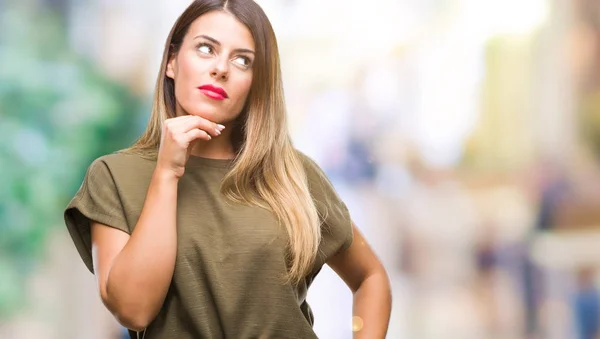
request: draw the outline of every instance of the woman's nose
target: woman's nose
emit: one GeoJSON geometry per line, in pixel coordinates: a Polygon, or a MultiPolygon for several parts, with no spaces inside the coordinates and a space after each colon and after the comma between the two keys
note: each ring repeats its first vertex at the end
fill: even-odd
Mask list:
{"type": "Polygon", "coordinates": [[[228,78],[228,61],[226,60],[217,60],[211,71],[211,77],[217,80],[227,80],[228,78]]]}

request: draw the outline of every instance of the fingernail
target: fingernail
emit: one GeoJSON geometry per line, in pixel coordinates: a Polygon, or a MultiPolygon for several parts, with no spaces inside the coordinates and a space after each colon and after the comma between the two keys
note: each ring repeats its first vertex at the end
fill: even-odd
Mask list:
{"type": "Polygon", "coordinates": [[[213,138],[209,135],[206,136],[208,136],[208,140],[211,140],[213,138]]]}
{"type": "Polygon", "coordinates": [[[222,131],[224,128],[225,130],[225,126],[220,124],[217,124],[217,128],[222,131]]]}
{"type": "Polygon", "coordinates": [[[221,135],[221,131],[218,129],[215,130],[215,131],[217,135],[221,135]]]}

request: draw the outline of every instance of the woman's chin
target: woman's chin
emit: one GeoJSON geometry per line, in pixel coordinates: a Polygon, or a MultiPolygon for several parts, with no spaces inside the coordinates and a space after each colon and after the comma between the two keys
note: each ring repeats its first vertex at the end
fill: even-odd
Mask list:
{"type": "Polygon", "coordinates": [[[228,112],[223,112],[222,110],[218,110],[213,108],[206,107],[203,109],[196,109],[188,111],[188,115],[198,116],[208,120],[212,122],[222,124],[230,122],[237,118],[237,114],[231,114],[228,112]]]}
{"type": "Polygon", "coordinates": [[[205,107],[203,108],[199,108],[192,110],[188,111],[188,115],[198,116],[205,119],[209,120],[213,122],[219,122],[217,121],[220,117],[222,119],[223,115],[219,112],[213,108],[209,107],[205,107]]]}

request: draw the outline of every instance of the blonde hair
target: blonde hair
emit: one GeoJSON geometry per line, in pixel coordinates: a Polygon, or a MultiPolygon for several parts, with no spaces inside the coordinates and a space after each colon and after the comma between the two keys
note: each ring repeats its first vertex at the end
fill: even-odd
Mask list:
{"type": "Polygon", "coordinates": [[[264,11],[252,0],[197,0],[192,3],[177,20],[167,39],[156,85],[151,117],[146,130],[136,143],[126,151],[156,155],[160,142],[162,124],[166,119],[175,117],[174,81],[166,76],[166,68],[170,57],[177,53],[192,22],[205,13],[215,10],[225,11],[235,16],[250,29],[255,42],[256,52],[253,69],[253,81],[247,101],[234,128],[232,139],[237,152],[231,168],[222,182],[221,192],[233,201],[262,207],[272,211],[281,225],[285,227],[288,236],[287,249],[288,272],[285,278],[286,283],[297,284],[311,272],[318,250],[321,238],[321,227],[318,213],[310,193],[302,159],[292,144],[287,127],[286,111],[276,37],[264,11]]]}

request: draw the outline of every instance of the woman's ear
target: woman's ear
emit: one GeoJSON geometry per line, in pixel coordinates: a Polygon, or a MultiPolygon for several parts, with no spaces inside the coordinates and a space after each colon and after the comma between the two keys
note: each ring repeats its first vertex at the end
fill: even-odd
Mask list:
{"type": "Polygon", "coordinates": [[[171,56],[171,57],[167,64],[166,71],[166,76],[174,80],[175,79],[176,71],[175,73],[176,65],[176,56],[175,54],[171,56]]]}

